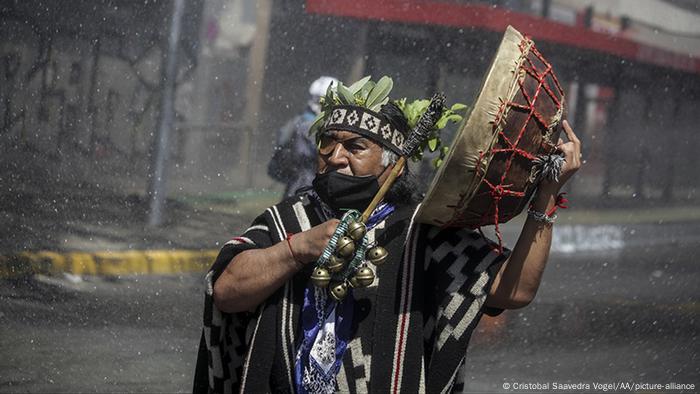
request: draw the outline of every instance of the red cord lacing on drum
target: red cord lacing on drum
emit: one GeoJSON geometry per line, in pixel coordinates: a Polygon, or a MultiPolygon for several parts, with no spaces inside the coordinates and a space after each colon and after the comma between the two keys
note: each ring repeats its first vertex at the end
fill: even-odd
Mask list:
{"type": "MultiPolygon", "coordinates": [[[[491,183],[485,177],[485,173],[481,166],[477,166],[477,174],[484,177],[483,182],[489,189],[489,193],[492,198],[491,208],[481,217],[481,222],[478,226],[479,232],[483,235],[481,227],[494,223],[496,235],[498,239],[498,247],[494,248],[499,254],[503,254],[503,241],[499,226],[499,204],[504,196],[524,197],[524,192],[510,190],[511,184],[503,184],[509,173],[514,158],[519,155],[533,161],[535,156],[524,150],[520,149],[518,145],[526,130],[529,121],[533,118],[548,130],[551,126],[536,109],[535,105],[542,90],[551,97],[559,111],[563,105],[551,89],[544,81],[549,74],[560,92],[564,91],[552,70],[552,66],[548,63],[537,49],[531,43],[528,36],[518,44],[520,49],[523,54],[528,47],[531,53],[539,59],[546,68],[540,71],[527,55],[523,64],[524,71],[539,82],[533,96],[529,95],[524,86],[523,79],[518,78],[519,89],[526,101],[526,105],[512,101],[504,102],[500,105],[494,121],[494,129],[497,129],[508,107],[529,112],[527,118],[520,129],[515,141],[511,141],[502,130],[498,131],[500,143],[505,148],[492,148],[490,153],[511,153],[506,162],[506,167],[498,184],[491,183]]],[[[487,152],[480,152],[478,164],[483,162],[487,152]]]]}

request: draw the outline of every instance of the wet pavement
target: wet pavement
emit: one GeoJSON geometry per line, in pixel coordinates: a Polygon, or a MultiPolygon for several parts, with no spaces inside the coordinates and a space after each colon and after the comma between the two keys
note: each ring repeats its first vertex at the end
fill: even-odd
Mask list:
{"type": "Polygon", "coordinates": [[[36,277],[28,280],[3,281],[0,287],[0,346],[3,356],[0,360],[0,392],[161,392],[190,391],[200,330],[203,287],[202,274],[179,276],[146,276],[109,280],[93,277],[78,282],[76,278],[61,278],[36,277]]]}
{"type": "MultiPolygon", "coordinates": [[[[511,392],[516,384],[549,383],[549,388],[520,385],[520,392],[553,391],[553,383],[570,384],[587,383],[594,392],[592,384],[619,382],[661,384],[700,384],[699,310],[700,244],[680,238],[670,243],[627,246],[619,249],[553,253],[537,299],[525,309],[505,312],[497,318],[484,320],[473,338],[468,357],[466,392],[511,392]]],[[[118,279],[65,277],[60,279],[45,277],[2,282],[0,286],[0,347],[4,356],[0,360],[0,392],[65,392],[88,391],[170,392],[190,390],[199,336],[203,286],[200,274],[168,277],[138,276],[118,279]]],[[[675,393],[680,390],[655,390],[675,393]]]]}
{"type": "MultiPolygon", "coordinates": [[[[468,353],[469,365],[465,378],[467,391],[509,392],[514,391],[554,391],[553,383],[588,384],[592,391],[603,392],[599,385],[596,391],[592,383],[622,382],[664,384],[679,383],[694,384],[697,392],[700,382],[699,294],[700,270],[698,263],[699,243],[679,241],[664,245],[650,243],[646,246],[637,245],[615,250],[577,253],[553,253],[536,300],[525,309],[504,312],[500,317],[483,320],[468,353]],[[520,383],[549,383],[549,387],[524,385],[522,390],[513,390],[520,383]]],[[[664,387],[663,392],[681,392],[664,387]]]]}

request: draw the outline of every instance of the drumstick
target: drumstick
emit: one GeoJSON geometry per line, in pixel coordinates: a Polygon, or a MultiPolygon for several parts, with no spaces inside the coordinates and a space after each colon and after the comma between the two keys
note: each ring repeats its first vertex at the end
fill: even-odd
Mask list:
{"type": "Polygon", "coordinates": [[[393,184],[396,179],[401,171],[404,167],[406,161],[405,156],[401,156],[396,163],[394,167],[388,177],[382,185],[380,189],[374,197],[373,199],[362,215],[361,221],[365,223],[376,207],[383,198],[393,184]]]}

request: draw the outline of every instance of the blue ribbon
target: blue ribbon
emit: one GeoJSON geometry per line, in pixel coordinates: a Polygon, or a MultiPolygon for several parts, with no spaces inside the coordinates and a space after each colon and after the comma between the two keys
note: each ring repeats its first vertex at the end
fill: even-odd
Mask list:
{"type": "Polygon", "coordinates": [[[327,302],[323,321],[319,322],[315,307],[314,286],[310,286],[305,289],[304,302],[301,316],[303,333],[303,340],[298,351],[299,356],[295,361],[295,380],[296,388],[298,393],[306,393],[308,392],[302,383],[304,366],[308,366],[315,369],[322,375],[322,370],[320,366],[316,365],[310,357],[310,352],[316,338],[325,320],[335,307],[336,320],[335,325],[336,342],[335,357],[335,361],[332,367],[324,378],[327,380],[333,379],[339,371],[342,364],[342,360],[348,344],[350,337],[351,326],[354,308],[354,299],[350,293],[340,302],[327,302]]]}
{"type": "MultiPolygon", "coordinates": [[[[295,378],[296,392],[304,394],[308,392],[302,383],[305,366],[315,369],[325,380],[329,381],[335,377],[339,371],[349,341],[354,308],[354,299],[351,288],[348,288],[348,295],[340,302],[336,302],[329,298],[325,305],[321,320],[319,320],[319,311],[316,310],[315,291],[313,284],[309,284],[305,290],[304,301],[300,318],[303,332],[303,338],[297,350],[297,357],[295,361],[295,378]],[[328,374],[324,374],[321,368],[310,357],[311,350],[320,329],[335,307],[335,330],[336,338],[335,361],[328,374]]],[[[366,223],[367,232],[387,218],[396,209],[392,204],[382,203],[375,210],[366,223]]]]}

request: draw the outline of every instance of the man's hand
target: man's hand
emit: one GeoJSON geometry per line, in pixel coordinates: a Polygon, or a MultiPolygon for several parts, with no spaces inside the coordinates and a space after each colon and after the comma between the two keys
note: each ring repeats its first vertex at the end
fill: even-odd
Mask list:
{"type": "Polygon", "coordinates": [[[567,136],[568,142],[565,142],[560,138],[556,147],[563,152],[565,161],[560,174],[558,182],[545,180],[542,181],[539,187],[539,191],[550,192],[555,195],[558,194],[563,185],[568,181],[581,166],[581,144],[567,120],[563,120],[563,128],[567,136]]]}
{"type": "Polygon", "coordinates": [[[219,310],[229,313],[252,310],[283,285],[285,281],[292,277],[302,268],[299,263],[307,264],[316,261],[321,255],[338,225],[339,219],[332,219],[295,235],[289,240],[289,245],[284,240],[267,248],[246,250],[236,255],[228,265],[214,284],[214,302],[219,310]]]}
{"type": "Polygon", "coordinates": [[[311,228],[303,232],[295,234],[290,240],[291,246],[295,257],[305,264],[316,261],[320,257],[327,245],[330,239],[334,233],[340,221],[337,219],[332,219],[311,228]]]}

